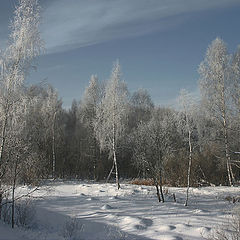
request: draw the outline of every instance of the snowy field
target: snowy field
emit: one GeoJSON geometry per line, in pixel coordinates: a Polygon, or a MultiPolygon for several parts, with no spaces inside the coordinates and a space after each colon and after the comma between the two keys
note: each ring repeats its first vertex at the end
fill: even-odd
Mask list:
{"type": "MultiPolygon", "coordinates": [[[[230,203],[225,200],[226,196],[237,196],[239,192],[239,188],[235,187],[215,187],[195,188],[190,190],[190,201],[188,207],[184,207],[185,193],[185,188],[171,188],[165,189],[166,203],[158,203],[154,187],[125,184],[121,184],[121,189],[117,190],[115,184],[99,184],[79,182],[62,182],[58,181],[49,183],[38,191],[34,193],[34,203],[36,207],[36,216],[31,228],[27,230],[16,228],[13,230],[7,225],[0,223],[0,240],[54,240],[75,239],[90,240],[117,240],[130,239],[143,240],[158,239],[165,240],[180,240],[205,239],[216,226],[228,221],[230,211],[239,204],[230,203]],[[78,230],[74,232],[72,238],[67,238],[66,233],[72,232],[69,229],[69,223],[75,225],[78,230]],[[176,194],[177,202],[173,202],[172,193],[176,194]],[[72,218],[76,220],[69,220],[72,218]]],[[[25,188],[21,188],[17,190],[22,194],[28,190],[25,188]]]]}

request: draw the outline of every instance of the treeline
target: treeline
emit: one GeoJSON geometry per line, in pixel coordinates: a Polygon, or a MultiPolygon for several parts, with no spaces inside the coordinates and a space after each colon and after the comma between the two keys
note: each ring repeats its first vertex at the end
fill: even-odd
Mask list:
{"type": "Polygon", "coordinates": [[[36,0],[23,0],[16,9],[8,47],[1,52],[0,101],[0,205],[7,186],[12,185],[13,195],[16,184],[36,184],[42,179],[50,178],[106,180],[115,179],[120,188],[119,178],[129,179],[136,178],[152,178],[157,188],[160,183],[160,199],[162,183],[174,186],[197,186],[203,184],[236,184],[239,179],[240,103],[240,48],[233,54],[228,53],[225,43],[219,37],[211,43],[207,50],[205,58],[199,67],[199,83],[201,96],[197,99],[185,90],[181,91],[177,102],[174,108],[155,106],[147,90],[140,89],[133,93],[129,92],[126,84],[122,80],[120,65],[118,61],[114,65],[108,81],[100,83],[96,75],[92,76],[82,98],[78,101],[74,100],[70,109],[64,109],[57,93],[50,85],[42,84],[27,86],[24,82],[32,67],[33,61],[42,51],[42,41],[38,32],[39,18],[39,7],[36,0]]]}
{"type": "Polygon", "coordinates": [[[109,178],[152,178],[172,186],[186,186],[189,180],[193,186],[209,183],[231,185],[237,182],[239,175],[239,106],[239,76],[234,74],[239,67],[240,51],[230,58],[226,51],[223,56],[224,41],[217,39],[208,48],[206,58],[200,65],[200,86],[201,98],[196,98],[185,90],[181,91],[174,109],[172,108],[155,106],[148,92],[142,88],[130,94],[125,83],[121,79],[120,65],[116,61],[108,81],[101,83],[94,74],[80,101],[74,100],[70,109],[64,109],[56,91],[51,86],[42,84],[21,88],[15,106],[9,110],[8,118],[1,118],[1,126],[4,131],[4,145],[1,164],[3,174],[2,181],[8,181],[17,163],[19,179],[23,183],[29,183],[33,180],[52,177],[57,178],[68,178],[102,180],[109,178]],[[228,62],[221,63],[224,56],[228,62]]]}

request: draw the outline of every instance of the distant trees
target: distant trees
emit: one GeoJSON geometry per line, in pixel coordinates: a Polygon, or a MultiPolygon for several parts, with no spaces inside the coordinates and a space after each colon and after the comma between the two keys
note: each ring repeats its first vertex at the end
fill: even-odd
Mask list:
{"type": "Polygon", "coordinates": [[[135,127],[141,122],[146,122],[151,118],[151,114],[154,108],[154,105],[150,95],[145,89],[138,89],[137,91],[133,93],[131,98],[130,101],[131,111],[129,115],[129,119],[130,127],[134,128],[135,127]]]}

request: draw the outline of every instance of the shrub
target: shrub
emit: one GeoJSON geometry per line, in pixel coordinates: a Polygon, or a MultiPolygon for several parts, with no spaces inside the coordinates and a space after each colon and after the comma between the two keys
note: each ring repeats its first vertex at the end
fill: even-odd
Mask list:
{"type": "Polygon", "coordinates": [[[15,204],[15,221],[17,225],[17,226],[24,227],[30,227],[33,225],[36,213],[35,204],[34,206],[33,202],[31,198],[26,198],[26,199],[18,201],[15,204]]]}
{"type": "Polygon", "coordinates": [[[230,217],[228,222],[227,224],[217,228],[212,233],[208,238],[208,240],[240,240],[240,209],[239,206],[236,210],[235,208],[235,214],[230,217]]]}
{"type": "Polygon", "coordinates": [[[4,202],[3,200],[2,211],[2,219],[5,223],[10,224],[11,222],[11,203],[8,203],[8,198],[6,198],[4,202]]]}
{"type": "Polygon", "coordinates": [[[64,239],[69,240],[77,240],[81,239],[79,237],[80,234],[83,230],[83,224],[80,223],[79,219],[75,218],[69,218],[65,223],[64,228],[63,226],[63,231],[62,236],[63,234],[64,239]]]}
{"type": "Polygon", "coordinates": [[[151,179],[143,179],[135,178],[137,179],[133,179],[130,183],[131,184],[138,185],[153,186],[154,186],[154,181],[151,179]]]}

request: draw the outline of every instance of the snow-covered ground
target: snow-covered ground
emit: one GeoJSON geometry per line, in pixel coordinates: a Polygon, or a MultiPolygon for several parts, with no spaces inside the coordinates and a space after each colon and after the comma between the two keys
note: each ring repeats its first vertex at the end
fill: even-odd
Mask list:
{"type": "MultiPolygon", "coordinates": [[[[31,229],[26,230],[18,228],[13,230],[7,225],[0,222],[0,240],[61,240],[65,239],[63,232],[67,230],[66,224],[72,221],[76,226],[80,226],[76,239],[95,240],[118,240],[122,239],[151,240],[149,239],[181,240],[202,239],[208,235],[214,227],[228,221],[230,211],[239,204],[230,203],[224,199],[227,196],[238,196],[239,192],[239,187],[215,187],[195,188],[190,190],[190,199],[188,207],[184,207],[185,193],[185,188],[168,188],[165,203],[159,203],[156,197],[155,188],[148,186],[141,186],[126,184],[122,184],[119,191],[114,184],[101,184],[72,181],[57,182],[50,182],[33,194],[36,207],[36,218],[31,229]],[[172,195],[175,192],[177,201],[173,202],[172,195]],[[76,220],[70,220],[70,216],[76,220]]],[[[23,187],[18,189],[18,192],[25,193],[28,189],[23,187]]]]}

